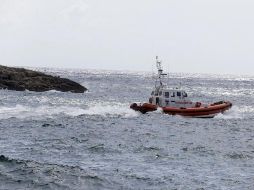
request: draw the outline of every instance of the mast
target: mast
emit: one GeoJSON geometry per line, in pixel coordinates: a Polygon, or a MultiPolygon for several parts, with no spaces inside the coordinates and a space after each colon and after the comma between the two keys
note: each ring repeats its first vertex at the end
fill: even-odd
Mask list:
{"type": "Polygon", "coordinates": [[[164,73],[163,72],[162,61],[159,60],[158,56],[156,56],[156,64],[158,72],[158,74],[155,84],[155,88],[158,89],[159,89],[165,86],[163,83],[162,78],[163,80],[164,76],[168,75],[164,73]]]}

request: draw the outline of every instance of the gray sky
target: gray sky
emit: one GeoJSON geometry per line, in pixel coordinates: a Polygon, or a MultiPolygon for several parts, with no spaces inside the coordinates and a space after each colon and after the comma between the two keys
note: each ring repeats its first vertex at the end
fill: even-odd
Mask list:
{"type": "Polygon", "coordinates": [[[159,55],[163,61],[166,69],[170,68],[170,72],[221,73],[254,74],[254,0],[248,0],[0,0],[0,64],[11,66],[69,67],[73,68],[135,70],[144,70],[151,71],[155,56],[159,55]]]}

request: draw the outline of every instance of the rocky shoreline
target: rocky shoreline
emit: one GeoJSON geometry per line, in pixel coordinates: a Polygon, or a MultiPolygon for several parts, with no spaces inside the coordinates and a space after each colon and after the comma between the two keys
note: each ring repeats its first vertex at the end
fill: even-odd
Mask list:
{"type": "Polygon", "coordinates": [[[70,80],[65,78],[61,78],[57,76],[53,76],[45,74],[41,72],[34,71],[22,68],[18,68],[2,66],[0,64],[0,89],[6,89],[10,90],[23,91],[27,90],[31,91],[42,92],[46,91],[53,90],[64,92],[83,93],[88,89],[84,87],[76,82],[70,80]]]}

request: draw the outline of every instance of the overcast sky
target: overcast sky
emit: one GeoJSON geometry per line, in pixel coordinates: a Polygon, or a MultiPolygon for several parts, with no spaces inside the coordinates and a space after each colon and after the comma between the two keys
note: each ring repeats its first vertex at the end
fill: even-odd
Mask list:
{"type": "Polygon", "coordinates": [[[91,69],[144,70],[151,71],[156,54],[161,57],[166,69],[170,68],[170,72],[207,73],[221,73],[254,74],[254,0],[249,0],[0,0],[0,64],[11,66],[59,67],[91,69]]]}

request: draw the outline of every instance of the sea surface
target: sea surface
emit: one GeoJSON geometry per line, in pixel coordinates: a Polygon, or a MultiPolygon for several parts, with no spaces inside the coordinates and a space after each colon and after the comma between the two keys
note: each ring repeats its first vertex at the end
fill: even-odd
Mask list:
{"type": "Polygon", "coordinates": [[[95,190],[106,189],[110,190],[119,189],[137,189],[202,190],[254,190],[254,76],[218,75],[170,73],[169,84],[173,87],[182,83],[182,87],[186,90],[193,101],[213,102],[221,100],[229,100],[235,106],[224,115],[219,115],[212,119],[197,119],[166,115],[158,111],[143,115],[128,108],[131,103],[147,101],[154,84],[152,74],[143,72],[143,73],[111,71],[34,68],[36,70],[59,76],[66,77],[78,82],[87,87],[89,91],[83,94],[64,93],[55,91],[43,92],[20,92],[4,90],[0,90],[0,189],[20,190],[49,189],[72,189],[95,190]]]}

